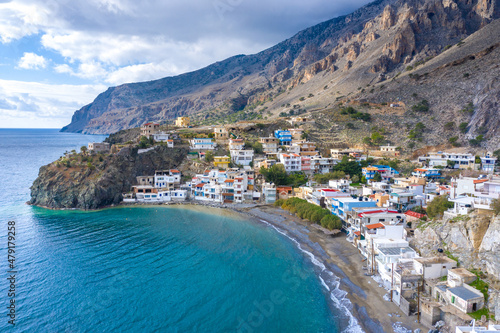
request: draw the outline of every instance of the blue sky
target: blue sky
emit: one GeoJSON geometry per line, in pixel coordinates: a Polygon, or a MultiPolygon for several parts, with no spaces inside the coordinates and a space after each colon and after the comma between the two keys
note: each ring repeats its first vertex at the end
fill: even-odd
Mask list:
{"type": "Polygon", "coordinates": [[[0,0],[0,127],[27,128],[39,127],[58,128],[68,124],[74,111],[93,101],[95,97],[109,87],[131,82],[150,80],[179,74],[200,68],[233,55],[256,53],[289,37],[307,27],[337,16],[348,13],[368,2],[364,0],[355,0],[348,2],[336,0],[289,0],[285,1],[239,0],[171,0],[167,1],[97,0],[78,1],[62,0],[20,0],[10,1],[0,0]]]}

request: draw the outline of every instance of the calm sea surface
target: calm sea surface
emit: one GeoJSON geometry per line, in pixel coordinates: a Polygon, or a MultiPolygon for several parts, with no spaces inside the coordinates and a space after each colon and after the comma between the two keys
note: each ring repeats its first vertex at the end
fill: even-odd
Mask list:
{"type": "Polygon", "coordinates": [[[322,285],[310,259],[297,249],[296,244],[270,227],[227,214],[210,214],[188,209],[163,207],[119,208],[91,212],[71,211],[53,211],[24,205],[29,198],[29,188],[37,175],[39,167],[56,159],[66,151],[79,148],[91,141],[102,141],[104,137],[62,133],[52,130],[22,130],[0,129],[0,298],[0,331],[35,332],[337,332],[346,327],[348,319],[335,308],[330,295],[322,285]],[[9,290],[7,251],[7,221],[15,221],[15,295],[16,315],[14,328],[8,322],[9,290]]]}

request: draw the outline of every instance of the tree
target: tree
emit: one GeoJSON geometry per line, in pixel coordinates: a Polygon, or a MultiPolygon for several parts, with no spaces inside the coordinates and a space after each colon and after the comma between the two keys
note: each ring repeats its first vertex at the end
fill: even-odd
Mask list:
{"type": "Polygon", "coordinates": [[[412,110],[414,111],[421,112],[425,112],[429,111],[429,105],[428,101],[424,99],[420,102],[412,106],[412,110]]]}
{"type": "Polygon", "coordinates": [[[385,139],[385,137],[381,134],[378,132],[376,131],[372,133],[371,137],[371,141],[376,145],[380,145],[385,139]]]}
{"type": "Polygon", "coordinates": [[[372,145],[372,141],[370,137],[364,137],[362,140],[363,144],[370,146],[372,145]]]}
{"type": "Polygon", "coordinates": [[[263,148],[262,143],[261,143],[257,141],[252,144],[253,151],[254,149],[255,154],[262,154],[263,152],[263,148]]]}
{"type": "Polygon", "coordinates": [[[466,133],[468,129],[468,123],[464,122],[462,122],[459,124],[459,128],[461,132],[462,133],[466,133]]]}
{"type": "Polygon", "coordinates": [[[286,184],[288,180],[286,172],[284,166],[281,164],[276,164],[267,169],[261,166],[260,173],[265,176],[266,181],[271,182],[277,185],[284,185],[286,184]]]}
{"type": "Polygon", "coordinates": [[[324,227],[330,230],[336,229],[340,230],[342,227],[342,222],[338,216],[332,215],[326,215],[321,219],[320,224],[324,227]]]}
{"type": "Polygon", "coordinates": [[[304,172],[298,172],[288,175],[287,185],[288,184],[289,184],[293,187],[298,187],[303,185],[306,184],[307,180],[307,177],[304,172]]]}
{"type": "Polygon", "coordinates": [[[360,177],[357,175],[355,175],[351,177],[352,184],[353,183],[359,183],[360,181],[360,177]]]}
{"type": "Polygon", "coordinates": [[[500,214],[500,199],[496,199],[492,200],[492,201],[491,205],[490,205],[492,209],[496,215],[500,214]]]}
{"type": "Polygon", "coordinates": [[[447,168],[451,168],[451,169],[455,168],[456,162],[451,160],[447,160],[447,168]]]}
{"type": "Polygon", "coordinates": [[[80,149],[81,153],[85,155],[86,155],[88,148],[87,150],[87,146],[82,146],[80,149]]]}
{"type": "Polygon", "coordinates": [[[143,149],[148,147],[149,143],[149,139],[145,136],[141,136],[140,141],[138,147],[143,149]]]}
{"type": "Polygon", "coordinates": [[[448,209],[453,207],[454,205],[452,202],[448,201],[447,197],[443,195],[439,195],[441,196],[436,196],[427,206],[427,215],[432,219],[436,217],[440,216],[448,209]]]}
{"type": "Polygon", "coordinates": [[[333,172],[332,172],[324,174],[315,174],[313,177],[313,178],[317,183],[322,184],[327,183],[329,180],[334,179],[339,179],[345,177],[345,172],[341,171],[335,171],[333,172]]]}
{"type": "Polygon", "coordinates": [[[446,124],[445,122],[444,129],[444,130],[449,131],[449,130],[453,130],[455,126],[455,123],[453,122],[447,122],[446,124]]]}
{"type": "Polygon", "coordinates": [[[372,180],[375,182],[378,182],[382,181],[382,177],[380,173],[377,172],[377,174],[376,172],[372,180]]]}
{"type": "Polygon", "coordinates": [[[213,162],[214,160],[214,156],[213,152],[209,151],[207,153],[206,151],[205,157],[205,161],[208,162],[213,162]]]}

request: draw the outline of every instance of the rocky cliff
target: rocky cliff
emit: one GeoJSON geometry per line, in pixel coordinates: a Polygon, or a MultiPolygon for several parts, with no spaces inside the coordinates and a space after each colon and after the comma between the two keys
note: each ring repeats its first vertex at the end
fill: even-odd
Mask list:
{"type": "Polygon", "coordinates": [[[155,170],[166,170],[177,167],[183,160],[188,151],[184,148],[168,148],[164,146],[157,146],[155,149],[138,155],[136,148],[124,148],[119,153],[107,156],[99,155],[88,157],[81,154],[68,155],[62,159],[40,168],[39,175],[31,187],[31,200],[27,203],[39,206],[62,209],[66,208],[95,209],[119,203],[122,199],[122,193],[131,191],[131,186],[136,184],[136,176],[155,174],[155,170]]]}
{"type": "Polygon", "coordinates": [[[487,216],[473,213],[468,216],[461,216],[453,219],[441,220],[430,224],[424,229],[416,229],[415,232],[414,244],[423,255],[436,255],[439,248],[449,251],[458,258],[461,265],[467,268],[479,269],[495,280],[500,283],[500,258],[498,254],[500,253],[500,216],[487,216]]]}
{"type": "MultiPolygon", "coordinates": [[[[460,96],[458,100],[451,98],[434,106],[434,110],[448,109],[459,115],[464,100],[473,102],[475,109],[468,135],[472,137],[481,132],[489,139],[495,137],[495,125],[487,125],[487,119],[497,119],[499,90],[497,81],[498,67],[482,72],[483,60],[473,55],[484,52],[500,41],[498,24],[491,26],[500,16],[500,2],[495,0],[378,0],[350,14],[327,21],[300,32],[291,38],[257,54],[236,56],[190,73],[148,82],[129,84],[111,88],[97,97],[94,102],[75,112],[71,123],[63,131],[91,133],[111,133],[124,128],[137,127],[147,120],[161,121],[181,115],[191,115],[200,120],[219,120],[241,111],[248,116],[257,104],[266,106],[257,112],[271,118],[296,106],[309,112],[330,107],[338,100],[353,99],[402,101],[407,105],[416,104],[416,93],[420,99],[435,97],[435,84],[427,84],[425,78],[434,79],[448,94],[460,96]],[[460,72],[460,78],[450,74],[461,64],[453,61],[472,62],[471,72],[460,72]],[[408,94],[398,93],[410,91],[417,85],[419,91],[408,94]],[[388,86],[396,78],[397,85],[388,86]],[[416,71],[407,70],[408,65],[416,71]]],[[[444,122],[439,115],[434,123],[444,122]]],[[[496,58],[496,52],[488,58],[496,58]]],[[[436,140],[444,140],[440,134],[436,140]]]]}
{"type": "Polygon", "coordinates": [[[415,231],[415,236],[411,243],[419,251],[422,256],[431,256],[440,255],[437,250],[442,249],[446,251],[459,261],[460,266],[482,272],[483,277],[489,284],[489,296],[488,307],[493,314],[500,315],[500,215],[494,216],[485,216],[475,212],[467,216],[461,216],[451,219],[440,220],[427,223],[424,228],[417,228],[415,231]]]}

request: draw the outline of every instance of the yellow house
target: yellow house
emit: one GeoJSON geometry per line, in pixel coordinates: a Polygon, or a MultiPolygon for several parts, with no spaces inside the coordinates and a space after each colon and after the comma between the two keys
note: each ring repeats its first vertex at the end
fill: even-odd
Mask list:
{"type": "Polygon", "coordinates": [[[190,124],[190,118],[188,117],[177,117],[175,124],[178,127],[188,127],[190,124]]]}
{"type": "Polygon", "coordinates": [[[213,162],[215,167],[219,167],[223,169],[227,169],[231,160],[229,156],[215,156],[214,158],[214,162],[213,162]]]}

